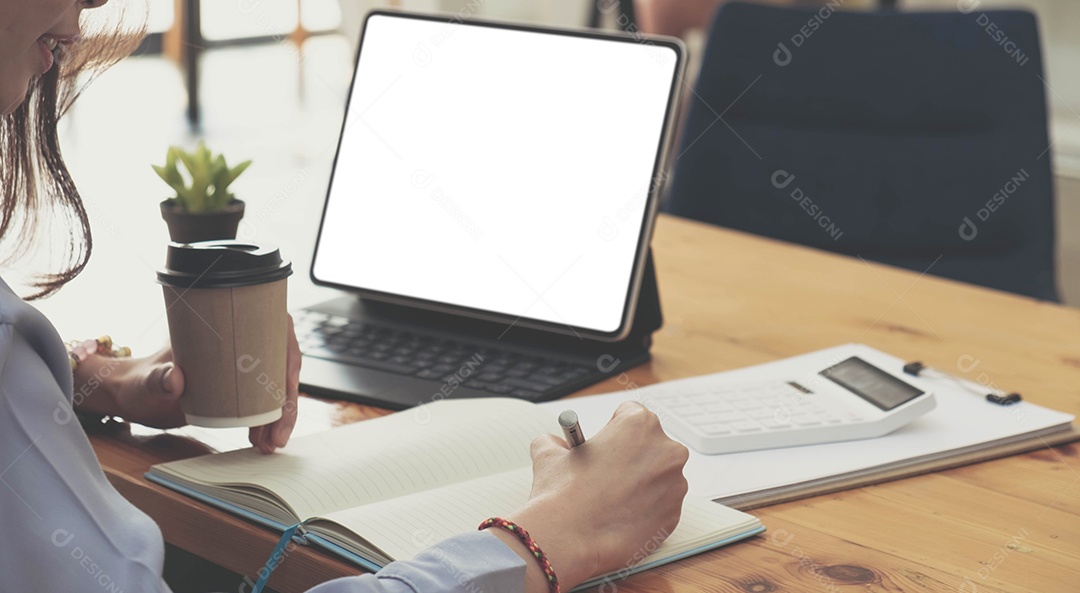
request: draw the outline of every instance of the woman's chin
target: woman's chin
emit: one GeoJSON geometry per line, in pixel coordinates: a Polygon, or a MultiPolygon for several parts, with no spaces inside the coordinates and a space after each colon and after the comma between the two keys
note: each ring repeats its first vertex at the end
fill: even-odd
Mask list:
{"type": "Polygon", "coordinates": [[[14,80],[9,79],[5,80],[0,79],[0,116],[5,116],[15,111],[27,97],[29,86],[29,77],[25,80],[19,80],[17,76],[14,80]]]}

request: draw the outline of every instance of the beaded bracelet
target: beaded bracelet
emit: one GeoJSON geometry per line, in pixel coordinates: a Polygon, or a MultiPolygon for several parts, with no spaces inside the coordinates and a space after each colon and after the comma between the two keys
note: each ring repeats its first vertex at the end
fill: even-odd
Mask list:
{"type": "Polygon", "coordinates": [[[107,357],[120,358],[126,358],[131,356],[131,350],[127,347],[114,347],[111,336],[105,335],[95,340],[72,341],[67,343],[70,364],[73,372],[77,369],[79,364],[87,359],[90,355],[99,354],[107,357]]]}
{"type": "MultiPolygon", "coordinates": [[[[131,350],[127,347],[118,347],[114,346],[112,338],[106,334],[97,339],[79,340],[70,341],[66,343],[71,369],[73,373],[78,369],[79,365],[91,356],[96,354],[112,358],[127,358],[131,356],[131,350]]],[[[85,427],[101,423],[111,417],[106,414],[92,413],[84,411],[76,407],[73,411],[80,422],[85,427]]]]}
{"type": "Polygon", "coordinates": [[[527,531],[511,521],[497,517],[492,517],[481,523],[478,529],[482,530],[492,527],[497,527],[508,531],[520,540],[538,562],[548,581],[550,593],[560,593],[560,587],[554,569],[544,553],[539,546],[532,538],[527,531]]]}

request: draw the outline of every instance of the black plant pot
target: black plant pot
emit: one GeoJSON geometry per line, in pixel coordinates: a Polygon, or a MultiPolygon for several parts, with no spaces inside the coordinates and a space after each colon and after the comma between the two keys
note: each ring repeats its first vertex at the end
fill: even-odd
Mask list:
{"type": "Polygon", "coordinates": [[[191,213],[183,211],[170,200],[166,200],[160,203],[161,216],[167,224],[171,240],[175,242],[188,243],[210,240],[235,239],[239,223],[244,214],[244,201],[233,199],[223,210],[209,213],[191,213]]]}

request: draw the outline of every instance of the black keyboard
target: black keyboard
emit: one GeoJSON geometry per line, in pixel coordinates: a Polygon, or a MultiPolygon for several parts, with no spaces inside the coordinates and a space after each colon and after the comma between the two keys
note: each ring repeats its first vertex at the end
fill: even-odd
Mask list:
{"type": "Polygon", "coordinates": [[[302,311],[294,315],[296,333],[304,355],[387,372],[445,383],[454,383],[497,396],[506,396],[536,401],[567,393],[567,388],[597,374],[596,366],[547,358],[364,322],[312,311],[302,311]]]}

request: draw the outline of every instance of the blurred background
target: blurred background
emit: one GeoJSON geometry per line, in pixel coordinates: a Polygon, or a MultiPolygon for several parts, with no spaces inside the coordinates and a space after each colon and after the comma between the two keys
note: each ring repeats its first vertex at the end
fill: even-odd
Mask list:
{"type": "MultiPolygon", "coordinates": [[[[252,159],[255,163],[232,187],[248,205],[238,238],[278,244],[293,261],[297,272],[289,292],[291,309],[329,297],[327,292],[310,285],[307,275],[363,17],[372,8],[390,8],[567,26],[600,26],[679,35],[686,40],[692,56],[687,76],[691,81],[714,0],[640,0],[620,6],[618,0],[402,0],[385,2],[342,0],[148,0],[149,36],[137,54],[112,68],[91,85],[62,123],[62,149],[89,208],[95,239],[94,256],[82,277],[40,305],[67,337],[111,332],[124,342],[149,348],[160,344],[165,334],[160,289],[153,283],[154,271],[163,261],[166,230],[158,209],[170,192],[149,166],[163,162],[168,145],[191,147],[201,139],[233,161],[252,159]],[[104,312],[101,318],[73,313],[105,285],[117,310],[104,312]]],[[[1080,2],[1071,0],[872,0],[830,0],[830,4],[845,10],[954,10],[977,2],[980,9],[1026,7],[1038,15],[1049,106],[1057,205],[1059,286],[1066,304],[1080,305],[1080,178],[1080,80],[1073,65],[1080,62],[1080,2]]],[[[773,0],[774,4],[814,5],[819,3],[773,0]]],[[[141,3],[128,0],[129,12],[140,12],[141,3]]]]}

